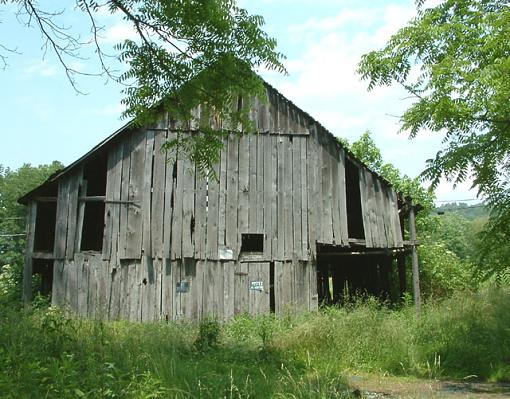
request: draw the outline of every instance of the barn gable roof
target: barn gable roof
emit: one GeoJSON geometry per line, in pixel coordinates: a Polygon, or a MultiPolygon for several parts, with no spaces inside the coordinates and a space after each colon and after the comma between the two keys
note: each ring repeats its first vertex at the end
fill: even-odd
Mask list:
{"type": "MultiPolygon", "coordinates": [[[[333,144],[338,147],[343,149],[349,155],[350,159],[354,160],[368,170],[387,185],[392,187],[392,184],[377,173],[372,170],[360,160],[348,149],[339,142],[336,136],[309,114],[297,106],[267,82],[263,81],[269,97],[275,98],[278,103],[282,102],[294,112],[299,114],[301,121],[307,121],[308,127],[315,126],[319,136],[327,139],[329,145],[333,144]]],[[[84,161],[104,149],[123,134],[136,126],[135,120],[131,120],[117,130],[75,161],[70,164],[66,167],[56,172],[52,175],[42,184],[19,198],[18,202],[22,204],[27,204],[31,198],[36,196],[48,186],[78,166],[84,161]]],[[[267,130],[261,132],[266,133],[271,132],[267,130]]]]}

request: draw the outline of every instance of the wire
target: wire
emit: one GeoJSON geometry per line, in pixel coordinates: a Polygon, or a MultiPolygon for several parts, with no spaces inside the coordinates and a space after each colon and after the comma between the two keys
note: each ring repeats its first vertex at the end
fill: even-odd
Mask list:
{"type": "Polygon", "coordinates": [[[480,199],[475,198],[471,198],[469,199],[464,199],[446,200],[435,200],[435,202],[448,203],[464,202],[471,201],[480,201],[480,199]]]}

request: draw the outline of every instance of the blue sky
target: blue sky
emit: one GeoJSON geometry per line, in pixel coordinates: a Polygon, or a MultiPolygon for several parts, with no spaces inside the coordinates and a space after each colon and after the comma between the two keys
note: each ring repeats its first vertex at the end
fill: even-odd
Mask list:
{"type": "MultiPolygon", "coordinates": [[[[265,79],[297,105],[312,115],[336,135],[354,142],[366,129],[370,130],[386,161],[392,163],[408,176],[416,176],[423,170],[426,159],[433,157],[441,147],[441,135],[425,132],[412,141],[404,133],[398,134],[399,126],[398,117],[408,104],[405,93],[397,87],[375,89],[369,93],[354,71],[362,54],[382,46],[393,33],[415,14],[414,0],[242,0],[238,3],[253,13],[262,15],[266,22],[265,30],[278,41],[278,50],[287,55],[286,66],[290,75],[283,76],[270,72],[260,71],[265,79]]],[[[54,56],[49,51],[44,57],[41,49],[42,41],[36,29],[27,29],[19,24],[13,13],[14,6],[2,6],[0,17],[0,43],[11,48],[17,47],[19,54],[8,54],[6,71],[0,71],[0,108],[1,128],[0,164],[16,169],[24,163],[40,164],[58,160],[68,165],[125,123],[120,117],[121,86],[98,77],[78,77],[79,86],[87,95],[76,94],[54,56]]],[[[100,20],[105,26],[102,46],[113,53],[113,44],[133,34],[131,28],[114,16],[103,15],[100,20]]],[[[438,189],[436,197],[440,200],[475,198],[475,192],[469,190],[470,183],[463,184],[453,190],[451,184],[443,183],[438,189]]],[[[79,13],[69,8],[62,20],[87,37],[85,21],[79,13]]],[[[73,67],[85,71],[97,70],[93,55],[85,53],[90,59],[72,60],[73,67]]],[[[75,2],[57,1],[52,5],[62,8],[75,2]]]]}

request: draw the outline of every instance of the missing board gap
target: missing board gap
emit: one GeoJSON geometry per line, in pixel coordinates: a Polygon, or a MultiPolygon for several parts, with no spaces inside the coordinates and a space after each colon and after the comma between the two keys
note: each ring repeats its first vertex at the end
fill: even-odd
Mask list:
{"type": "Polygon", "coordinates": [[[241,253],[249,253],[262,254],[263,252],[264,235],[260,233],[241,233],[241,253]]]}

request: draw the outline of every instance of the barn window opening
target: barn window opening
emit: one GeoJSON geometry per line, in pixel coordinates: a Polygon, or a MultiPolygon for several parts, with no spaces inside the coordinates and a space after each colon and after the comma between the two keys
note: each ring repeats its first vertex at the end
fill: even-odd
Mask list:
{"type": "Polygon", "coordinates": [[[241,236],[241,252],[246,253],[263,253],[263,234],[255,234],[251,233],[247,234],[243,233],[241,236]]]}
{"type": "Polygon", "coordinates": [[[33,267],[32,271],[34,278],[35,287],[34,287],[37,292],[44,296],[49,297],[52,291],[53,273],[53,261],[46,259],[33,259],[33,267]]]}
{"type": "Polygon", "coordinates": [[[103,246],[104,224],[104,218],[105,208],[104,197],[106,193],[107,165],[107,153],[101,153],[94,157],[84,165],[83,172],[83,180],[80,189],[81,214],[80,217],[83,220],[80,246],[80,250],[85,251],[101,251],[103,246]]]}
{"type": "Polygon", "coordinates": [[[55,234],[56,218],[57,202],[38,202],[37,205],[36,220],[34,238],[34,251],[51,252],[54,250],[55,234]]]}
{"type": "Polygon", "coordinates": [[[327,245],[320,245],[317,249],[317,291],[320,306],[337,305],[344,305],[352,302],[361,297],[373,296],[382,300],[397,299],[393,283],[397,277],[392,270],[393,256],[377,250],[354,251],[348,248],[343,248],[327,245]]]}
{"type": "Polygon", "coordinates": [[[346,188],[347,220],[348,224],[348,238],[365,239],[362,214],[359,175],[359,169],[353,162],[346,158],[345,168],[346,188]]]}

